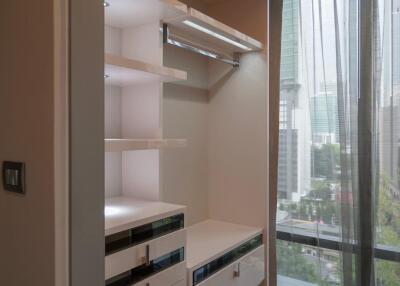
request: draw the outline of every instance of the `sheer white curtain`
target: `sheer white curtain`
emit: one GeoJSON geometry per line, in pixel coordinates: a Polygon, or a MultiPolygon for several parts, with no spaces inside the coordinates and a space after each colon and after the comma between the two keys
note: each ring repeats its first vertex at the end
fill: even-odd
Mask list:
{"type": "Polygon", "coordinates": [[[400,244],[400,166],[400,19],[400,0],[283,0],[281,48],[279,142],[277,227],[278,233],[277,253],[278,261],[278,285],[311,285],[400,285],[400,264],[393,259],[379,259],[380,248],[391,249],[394,256],[400,244]]]}

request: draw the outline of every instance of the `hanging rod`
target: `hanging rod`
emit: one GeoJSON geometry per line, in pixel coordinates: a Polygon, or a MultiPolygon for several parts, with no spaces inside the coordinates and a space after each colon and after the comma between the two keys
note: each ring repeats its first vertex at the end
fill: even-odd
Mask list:
{"type": "Polygon", "coordinates": [[[172,38],[170,34],[168,24],[164,23],[163,26],[162,30],[163,34],[163,44],[167,44],[188,50],[202,55],[213,59],[224,63],[232,65],[234,67],[239,67],[240,63],[239,59],[231,59],[224,56],[211,51],[207,50],[206,49],[194,46],[191,42],[191,44],[181,41],[182,40],[172,38]]]}

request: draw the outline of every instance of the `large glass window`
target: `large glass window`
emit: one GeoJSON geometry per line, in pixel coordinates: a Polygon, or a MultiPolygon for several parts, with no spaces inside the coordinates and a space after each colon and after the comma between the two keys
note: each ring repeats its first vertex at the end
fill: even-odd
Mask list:
{"type": "Polygon", "coordinates": [[[358,0],[283,0],[280,95],[277,228],[279,240],[277,250],[279,280],[277,285],[357,285],[357,273],[365,261],[361,261],[359,244],[367,242],[372,250],[372,264],[375,268],[375,285],[385,286],[400,285],[400,0],[367,0],[373,8],[373,29],[361,27],[360,12],[366,3],[358,0]],[[371,33],[371,47],[373,55],[371,74],[372,94],[363,94],[359,84],[361,76],[368,71],[360,70],[360,52],[369,47],[358,45],[362,29],[371,33]],[[360,149],[363,143],[359,137],[369,123],[368,135],[371,142],[366,142],[370,148],[371,168],[359,164],[365,155],[360,149]],[[371,100],[370,117],[360,116],[360,104],[368,95],[371,100]],[[364,187],[359,183],[367,175],[371,185],[364,187]],[[366,225],[371,235],[366,238],[365,229],[366,225]],[[368,118],[370,122],[359,121],[359,118],[368,118]],[[362,199],[363,203],[368,202],[368,207],[359,203],[362,199]]]}

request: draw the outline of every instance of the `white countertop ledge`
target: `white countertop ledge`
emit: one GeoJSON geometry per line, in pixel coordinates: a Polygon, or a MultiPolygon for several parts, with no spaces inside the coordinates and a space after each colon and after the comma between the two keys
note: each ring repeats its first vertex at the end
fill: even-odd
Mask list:
{"type": "Polygon", "coordinates": [[[240,225],[214,220],[206,220],[187,228],[187,267],[191,272],[239,246],[249,240],[257,236],[262,233],[262,229],[258,228],[240,225]]]}
{"type": "Polygon", "coordinates": [[[123,196],[119,197],[115,197],[106,199],[105,204],[105,234],[106,236],[156,221],[165,218],[179,214],[185,213],[186,208],[183,206],[166,203],[155,201],[150,201],[127,196],[123,196]]]}

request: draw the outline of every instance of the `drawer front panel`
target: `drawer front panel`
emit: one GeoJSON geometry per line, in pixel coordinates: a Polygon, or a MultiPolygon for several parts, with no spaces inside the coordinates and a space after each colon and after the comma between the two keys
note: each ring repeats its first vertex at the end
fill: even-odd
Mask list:
{"type": "MultiPolygon", "coordinates": [[[[174,272],[168,275],[169,272],[167,270],[171,269],[176,265],[181,264],[184,260],[184,248],[182,248],[177,250],[163,256],[152,261],[148,264],[144,264],[129,271],[125,272],[106,280],[106,286],[124,286],[133,285],[145,281],[144,284],[149,284],[153,277],[159,277],[160,274],[164,280],[177,274],[174,272]]],[[[173,281],[178,281],[174,279],[173,281]]]]}
{"type": "Polygon", "coordinates": [[[134,284],[134,286],[173,286],[182,285],[186,286],[186,269],[185,262],[182,262],[151,277],[138,283],[134,284]],[[184,284],[179,284],[182,283],[184,284]]]}
{"type": "Polygon", "coordinates": [[[226,253],[204,265],[195,270],[194,271],[192,277],[193,281],[192,285],[197,285],[204,281],[208,278],[215,274],[236,261],[240,260],[243,257],[252,252],[263,244],[262,239],[262,234],[255,237],[226,253]]]}
{"type": "Polygon", "coordinates": [[[206,280],[197,285],[199,286],[218,286],[222,285],[237,286],[257,286],[261,284],[265,277],[264,272],[264,246],[259,247],[250,253],[239,260],[229,265],[229,266],[218,272],[206,280]]]}
{"type": "Polygon", "coordinates": [[[172,233],[146,243],[138,245],[116,253],[109,255],[105,257],[105,278],[106,280],[120,274],[130,270],[146,263],[146,260],[151,261],[171,252],[184,247],[186,242],[186,231],[185,229],[172,233]]]}
{"type": "Polygon", "coordinates": [[[137,245],[142,244],[148,241],[155,239],[173,232],[184,228],[184,217],[183,213],[178,215],[162,219],[145,225],[130,229],[110,235],[106,236],[106,255],[109,255],[137,245]]]}

